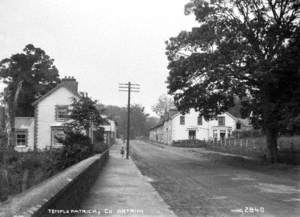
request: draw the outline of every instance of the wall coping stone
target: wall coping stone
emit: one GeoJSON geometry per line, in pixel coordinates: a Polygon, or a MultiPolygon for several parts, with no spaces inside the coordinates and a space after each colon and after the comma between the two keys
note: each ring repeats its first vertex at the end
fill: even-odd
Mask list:
{"type": "Polygon", "coordinates": [[[107,150],[101,154],[97,154],[84,160],[83,160],[76,164],[34,186],[33,186],[25,191],[10,198],[6,201],[0,204],[0,217],[13,217],[17,216],[28,217],[33,217],[41,208],[46,207],[59,197],[60,193],[64,192],[67,187],[71,186],[74,181],[83,173],[96,163],[102,158],[105,158],[108,154],[109,150],[107,150]]]}

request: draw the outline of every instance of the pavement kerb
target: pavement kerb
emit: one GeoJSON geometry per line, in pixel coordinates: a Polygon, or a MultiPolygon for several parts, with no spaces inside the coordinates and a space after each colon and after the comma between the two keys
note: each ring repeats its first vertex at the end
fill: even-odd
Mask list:
{"type": "Polygon", "coordinates": [[[128,160],[130,160],[132,165],[133,165],[138,172],[139,176],[144,180],[144,182],[151,186],[156,193],[158,198],[161,203],[162,206],[166,206],[164,207],[170,212],[169,217],[177,217],[177,215],[175,215],[175,214],[171,209],[169,205],[167,205],[167,204],[164,200],[160,195],[158,192],[151,184],[141,172],[136,165],[131,157],[130,156],[128,160]]]}
{"type": "Polygon", "coordinates": [[[176,153],[176,149],[180,149],[186,151],[194,150],[195,152],[202,153],[204,152],[207,153],[215,154],[230,157],[237,158],[241,158],[247,160],[256,161],[260,161],[260,159],[258,158],[253,157],[244,155],[229,153],[217,151],[209,150],[210,149],[205,149],[203,148],[201,152],[196,148],[192,148],[176,147],[171,146],[158,143],[156,143],[152,141],[141,141],[144,142],[148,143],[161,147],[166,148],[171,152],[178,155],[183,155],[177,152],[176,153]]]}

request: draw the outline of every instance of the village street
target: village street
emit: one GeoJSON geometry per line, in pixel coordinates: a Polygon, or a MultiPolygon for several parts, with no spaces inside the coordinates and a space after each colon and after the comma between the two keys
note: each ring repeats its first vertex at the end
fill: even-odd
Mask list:
{"type": "Polygon", "coordinates": [[[299,216],[300,210],[300,187],[297,179],[299,179],[299,171],[296,167],[262,165],[261,163],[232,157],[207,151],[205,149],[179,148],[147,143],[143,141],[131,141],[131,148],[132,157],[143,175],[147,176],[151,183],[174,212],[179,216],[260,216],[299,216]]]}

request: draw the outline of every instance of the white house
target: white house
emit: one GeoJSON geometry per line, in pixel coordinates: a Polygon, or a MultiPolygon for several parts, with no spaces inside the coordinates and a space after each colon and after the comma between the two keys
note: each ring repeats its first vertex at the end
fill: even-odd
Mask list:
{"type": "Polygon", "coordinates": [[[35,113],[34,117],[25,118],[23,117],[18,117],[15,119],[16,131],[16,148],[14,149],[21,151],[26,149],[31,150],[35,147],[39,150],[43,150],[48,149],[54,147],[59,147],[62,145],[56,139],[64,136],[63,129],[63,125],[68,119],[69,110],[74,98],[78,98],[78,84],[76,80],[72,77],[67,77],[62,79],[61,83],[34,102],[33,104],[35,108],[35,113]]]}
{"type": "Polygon", "coordinates": [[[105,118],[106,122],[105,124],[99,126],[102,127],[104,130],[104,140],[105,144],[111,144],[115,141],[117,133],[117,131],[116,122],[110,119],[105,116],[101,116],[104,118],[105,118]]]}
{"type": "Polygon", "coordinates": [[[184,115],[181,114],[175,110],[172,110],[165,115],[160,123],[156,126],[150,129],[149,135],[149,139],[155,141],[163,143],[170,144],[174,141],[183,140],[219,140],[223,140],[231,136],[232,132],[236,130],[249,129],[249,122],[244,119],[238,118],[227,112],[217,116],[216,120],[206,120],[201,116],[195,110],[191,109],[190,112],[184,115]]]}

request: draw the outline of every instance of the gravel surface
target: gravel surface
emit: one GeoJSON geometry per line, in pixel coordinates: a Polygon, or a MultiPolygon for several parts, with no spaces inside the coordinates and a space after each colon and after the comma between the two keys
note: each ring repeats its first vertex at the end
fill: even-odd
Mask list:
{"type": "Polygon", "coordinates": [[[220,154],[208,151],[201,148],[177,148],[160,145],[156,145],[141,141],[132,141],[131,145],[132,157],[143,175],[147,176],[149,181],[160,194],[165,201],[179,217],[196,217],[205,216],[209,217],[226,216],[261,216],[296,217],[300,216],[300,198],[299,167],[295,167],[283,165],[270,165],[263,163],[234,156],[220,154]]]}

